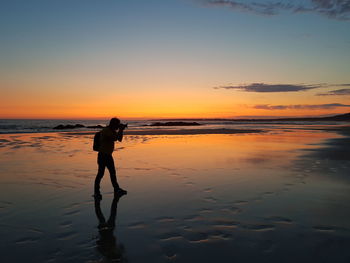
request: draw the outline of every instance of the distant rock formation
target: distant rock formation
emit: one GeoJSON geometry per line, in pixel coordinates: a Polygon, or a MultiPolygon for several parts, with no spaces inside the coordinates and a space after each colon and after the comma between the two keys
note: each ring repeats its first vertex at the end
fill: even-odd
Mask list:
{"type": "Polygon", "coordinates": [[[289,118],[285,118],[267,119],[241,119],[236,121],[265,121],[263,122],[270,121],[350,121],[350,113],[348,113],[344,114],[326,117],[303,117],[289,118]]]}
{"type": "Polygon", "coordinates": [[[97,125],[93,126],[87,126],[87,128],[104,128],[104,126],[100,125],[97,125]]]}
{"type": "Polygon", "coordinates": [[[320,118],[323,120],[328,121],[326,120],[339,121],[350,121],[350,113],[348,113],[344,114],[338,115],[327,117],[320,118]]]}
{"type": "MultiPolygon", "coordinates": [[[[255,118],[249,119],[232,119],[212,118],[194,118],[189,120],[194,121],[213,121],[234,122],[271,122],[282,121],[280,122],[289,121],[350,121],[350,113],[345,113],[347,114],[343,114],[325,117],[288,117],[284,118],[280,117],[272,118],[253,119],[255,118]]],[[[167,120],[176,121],[181,119],[163,119],[163,121],[167,120]]]]}
{"type": "Polygon", "coordinates": [[[149,125],[145,125],[148,126],[195,126],[202,125],[196,122],[156,122],[149,125]]]}

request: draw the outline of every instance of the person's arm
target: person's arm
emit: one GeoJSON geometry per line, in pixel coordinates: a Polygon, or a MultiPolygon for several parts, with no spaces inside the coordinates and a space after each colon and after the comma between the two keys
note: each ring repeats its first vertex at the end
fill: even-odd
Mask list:
{"type": "Polygon", "coordinates": [[[110,140],[117,141],[118,139],[118,133],[115,131],[117,130],[111,129],[111,135],[109,135],[110,140]]]}
{"type": "Polygon", "coordinates": [[[117,137],[116,137],[119,142],[122,142],[123,136],[123,134],[124,128],[119,128],[117,133],[117,137]]]}

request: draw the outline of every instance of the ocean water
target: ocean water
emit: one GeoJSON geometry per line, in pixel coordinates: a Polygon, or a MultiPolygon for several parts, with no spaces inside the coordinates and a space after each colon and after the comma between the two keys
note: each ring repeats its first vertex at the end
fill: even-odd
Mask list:
{"type": "MultiPolygon", "coordinates": [[[[53,132],[62,131],[53,128],[61,124],[66,125],[70,124],[73,125],[78,124],[82,124],[85,126],[107,125],[108,121],[106,120],[74,120],[52,119],[0,119],[0,134],[17,133],[38,133],[53,132]]],[[[80,128],[75,130],[87,131],[90,130],[96,130],[91,128],[80,128]]],[[[134,123],[130,123],[130,126],[135,124],[134,123]]]]}
{"type": "MultiPolygon", "coordinates": [[[[265,120],[257,121],[240,121],[218,120],[204,120],[176,119],[176,121],[195,121],[202,125],[196,126],[174,126],[170,127],[162,126],[158,127],[152,126],[146,126],[159,121],[167,122],[173,120],[125,120],[121,119],[122,123],[128,123],[128,128],[133,130],[158,129],[239,129],[293,129],[308,128],[313,129],[336,126],[346,125],[349,122],[333,122],[301,121],[263,121],[265,120]]],[[[81,128],[58,130],[53,128],[61,124],[65,125],[72,124],[70,125],[80,124],[87,126],[93,126],[100,125],[104,126],[108,124],[109,120],[80,120],[76,119],[72,120],[66,119],[0,119],[0,134],[25,133],[41,133],[63,131],[93,131],[99,129],[93,128],[86,128],[88,127],[81,128]]]]}

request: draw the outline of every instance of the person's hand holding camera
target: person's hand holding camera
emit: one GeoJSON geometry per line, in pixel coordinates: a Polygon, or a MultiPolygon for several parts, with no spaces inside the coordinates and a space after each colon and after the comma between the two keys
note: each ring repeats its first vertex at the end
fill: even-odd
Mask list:
{"type": "Polygon", "coordinates": [[[127,128],[128,126],[128,124],[119,124],[119,128],[118,126],[119,130],[123,130],[127,128]]]}

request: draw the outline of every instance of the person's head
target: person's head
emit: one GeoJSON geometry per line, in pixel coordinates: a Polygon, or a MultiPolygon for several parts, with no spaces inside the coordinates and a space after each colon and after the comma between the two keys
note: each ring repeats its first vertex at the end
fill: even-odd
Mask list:
{"type": "Polygon", "coordinates": [[[109,127],[113,129],[117,129],[119,127],[120,121],[118,118],[113,118],[110,120],[109,127]]]}

